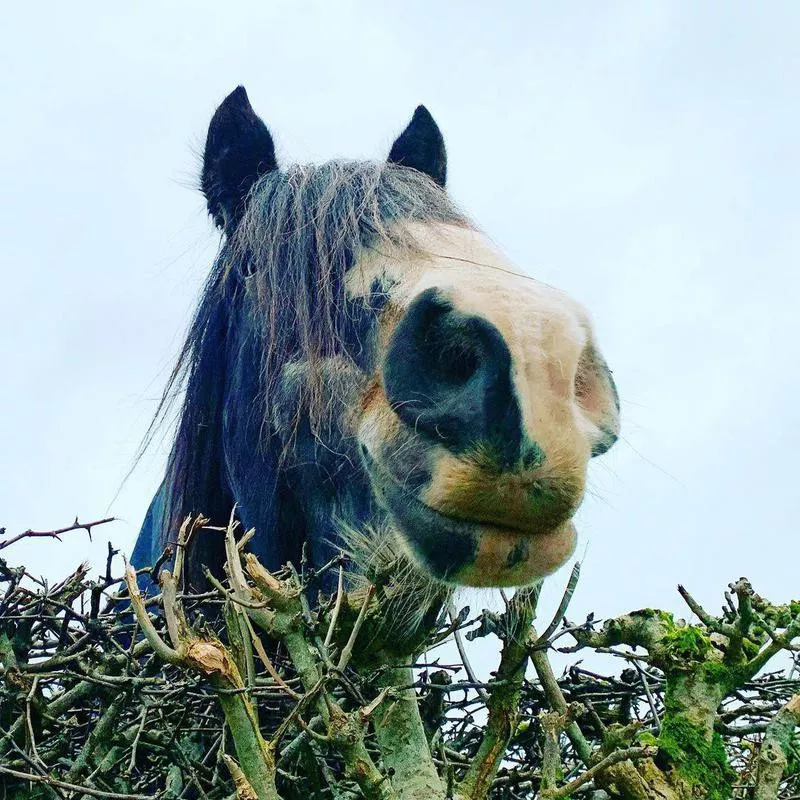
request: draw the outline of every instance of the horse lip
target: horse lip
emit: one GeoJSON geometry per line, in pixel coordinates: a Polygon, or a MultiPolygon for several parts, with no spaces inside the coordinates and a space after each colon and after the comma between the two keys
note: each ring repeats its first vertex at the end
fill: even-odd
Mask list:
{"type": "MultiPolygon", "coordinates": [[[[407,491],[387,469],[376,460],[366,447],[362,446],[361,451],[368,473],[377,480],[378,487],[386,501],[387,510],[395,517],[408,515],[396,511],[394,506],[404,503],[409,504],[417,514],[425,517],[428,524],[438,528],[444,524],[451,529],[458,526],[460,534],[476,536],[492,535],[493,531],[524,537],[546,536],[552,531],[534,531],[498,522],[479,520],[455,516],[434,508],[407,491]]],[[[405,531],[405,525],[400,527],[405,531]]]]}

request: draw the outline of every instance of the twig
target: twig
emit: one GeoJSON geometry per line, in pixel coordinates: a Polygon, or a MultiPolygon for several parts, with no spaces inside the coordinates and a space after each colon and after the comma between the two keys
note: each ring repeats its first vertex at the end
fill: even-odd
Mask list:
{"type": "MultiPolygon", "coordinates": [[[[484,702],[488,702],[488,694],[477,679],[470,662],[463,641],[460,630],[454,628],[453,633],[454,638],[462,663],[463,667],[470,681],[475,685],[476,691],[480,697],[484,702]]],[[[457,618],[455,612],[455,607],[451,601],[448,607],[448,613],[454,626],[457,618]]]]}
{"type": "MultiPolygon", "coordinates": [[[[531,660],[551,708],[560,713],[566,713],[568,705],[555,677],[545,650],[533,650],[530,655],[531,660]]],[[[565,730],[567,735],[574,747],[579,758],[588,767],[591,762],[592,754],[592,749],[575,721],[570,721],[565,730]]]]}
{"type": "Polygon", "coordinates": [[[270,675],[276,683],[284,691],[295,700],[299,700],[302,696],[290,688],[279,674],[268,655],[257,633],[254,629],[247,614],[241,614],[250,634],[252,642],[262,662],[270,675]]]}
{"type": "Polygon", "coordinates": [[[178,663],[180,659],[180,654],[167,645],[156,630],[145,607],[144,601],[136,581],[136,574],[132,567],[126,564],[125,576],[131,603],[140,627],[150,645],[158,657],[170,664],[178,663]]]}
{"type": "Polygon", "coordinates": [[[547,646],[550,636],[554,633],[565,616],[580,577],[581,563],[577,561],[573,567],[568,582],[557,610],[552,620],[545,630],[538,638],[533,646],[536,647],[547,646]]]}
{"type": "Polygon", "coordinates": [[[341,607],[343,598],[343,579],[344,565],[340,563],[338,577],[337,591],[335,604],[323,645],[326,651],[330,646],[334,633],[341,607]]]}
{"type": "Polygon", "coordinates": [[[679,584],[677,588],[679,593],[691,610],[710,631],[716,630],[719,626],[715,619],[701,606],[682,584],[679,584]]]}
{"type": "Polygon", "coordinates": [[[375,586],[370,584],[348,641],[343,649],[337,665],[337,671],[343,672],[350,661],[355,643],[366,616],[367,610],[375,592],[375,586]]]}
{"type": "Polygon", "coordinates": [[[657,753],[657,748],[649,746],[637,746],[614,751],[599,762],[588,769],[577,778],[562,786],[554,789],[544,789],[541,794],[543,798],[551,799],[568,797],[578,789],[587,783],[604,770],[613,765],[628,760],[634,760],[652,757],[657,753]]]}
{"type": "Polygon", "coordinates": [[[134,794],[111,792],[65,782],[51,777],[22,772],[0,765],[0,773],[23,780],[40,783],[78,793],[109,800],[156,800],[156,796],[150,795],[134,794]]]}
{"type": "Polygon", "coordinates": [[[114,517],[105,518],[88,523],[80,523],[77,517],[71,525],[58,529],[47,531],[36,531],[29,529],[10,538],[0,542],[0,550],[10,546],[19,541],[26,538],[54,538],[60,540],[60,536],[66,533],[77,530],[85,530],[91,538],[91,529],[94,527],[116,521],[114,517]]]}
{"type": "Polygon", "coordinates": [[[661,725],[655,701],[648,683],[645,672],[638,662],[634,660],[633,665],[637,671],[643,686],[651,711],[656,729],[660,735],[661,725]]]}
{"type": "Polygon", "coordinates": [[[141,735],[144,728],[149,710],[149,708],[146,704],[142,710],[139,724],[131,748],[131,754],[128,765],[128,774],[132,773],[136,763],[137,751],[141,735]]]}
{"type": "Polygon", "coordinates": [[[38,752],[31,718],[31,704],[36,692],[39,680],[39,676],[35,676],[32,682],[31,688],[26,697],[26,711],[25,716],[29,743],[34,758],[46,771],[46,766],[42,760],[38,752]]]}

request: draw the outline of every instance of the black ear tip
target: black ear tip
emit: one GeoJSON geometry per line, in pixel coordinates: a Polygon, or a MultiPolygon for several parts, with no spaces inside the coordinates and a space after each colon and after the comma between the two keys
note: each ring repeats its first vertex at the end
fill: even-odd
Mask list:
{"type": "Polygon", "coordinates": [[[411,167],[426,174],[444,188],[446,180],[446,152],[443,137],[439,128],[425,105],[418,105],[409,124],[393,144],[388,157],[389,162],[411,167]]]}
{"type": "Polygon", "coordinates": [[[243,105],[250,105],[249,99],[246,90],[243,85],[238,85],[233,91],[229,93],[222,104],[243,105]]]}
{"type": "Polygon", "coordinates": [[[248,192],[259,177],[277,168],[273,142],[268,129],[252,108],[246,90],[240,85],[227,95],[212,116],[207,135],[201,177],[201,185],[207,201],[209,211],[217,223],[229,232],[234,229],[241,215],[248,192]]]}
{"type": "Polygon", "coordinates": [[[416,128],[422,131],[439,133],[439,128],[432,115],[425,105],[420,104],[416,107],[410,124],[416,128]]]}
{"type": "Polygon", "coordinates": [[[218,108],[215,117],[224,116],[237,113],[254,114],[249,98],[245,89],[242,85],[240,85],[227,95],[218,108]]]}

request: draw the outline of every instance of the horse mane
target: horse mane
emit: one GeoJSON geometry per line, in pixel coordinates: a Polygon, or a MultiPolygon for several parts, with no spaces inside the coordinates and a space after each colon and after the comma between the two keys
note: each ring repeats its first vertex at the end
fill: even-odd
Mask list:
{"type": "MultiPolygon", "coordinates": [[[[157,534],[159,545],[165,547],[186,514],[202,512],[217,524],[226,522],[235,501],[226,480],[223,435],[226,403],[236,399],[238,412],[256,421],[251,450],[275,447],[270,427],[278,400],[282,369],[290,363],[303,364],[305,377],[297,407],[291,410],[296,425],[305,416],[314,432],[324,407],[322,364],[332,356],[349,358],[345,345],[351,329],[344,283],[345,273],[365,249],[404,254],[417,253],[419,246],[403,223],[444,223],[471,226],[440,186],[419,171],[387,163],[334,161],[321,165],[300,165],[264,174],[251,189],[242,218],[231,238],[223,243],[201,295],[200,302],[141,449],[145,449],[182,395],[177,425],[163,488],[166,509],[157,534]],[[252,360],[250,380],[243,384],[242,358],[252,360]]],[[[258,531],[264,535],[287,535],[280,531],[258,531]]],[[[207,552],[203,559],[210,567],[214,562],[207,552]]]]}
{"type": "Polygon", "coordinates": [[[321,359],[342,354],[347,324],[344,276],[363,248],[409,253],[418,246],[400,222],[468,224],[464,216],[457,210],[444,191],[423,173],[391,164],[335,161],[318,166],[305,165],[266,175],[255,185],[232,243],[234,252],[232,265],[249,275],[252,309],[262,340],[261,386],[268,403],[283,364],[296,360],[307,366],[307,403],[314,417],[320,412],[318,370],[321,359]]]}

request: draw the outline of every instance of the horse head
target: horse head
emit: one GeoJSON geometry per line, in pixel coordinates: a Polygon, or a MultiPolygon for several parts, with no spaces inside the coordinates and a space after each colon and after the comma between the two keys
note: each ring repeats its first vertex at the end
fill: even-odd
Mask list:
{"type": "MultiPolygon", "coordinates": [[[[574,552],[576,532],[571,520],[584,495],[588,461],[615,443],[620,423],[617,393],[584,307],[564,293],[524,274],[455,206],[446,193],[446,152],[442,136],[430,113],[420,105],[383,163],[335,162],[279,169],[271,135],[240,87],[227,97],[211,120],[203,160],[202,187],[210,213],[223,234],[221,247],[165,398],[184,388],[183,406],[165,480],[149,511],[132,562],[154,562],[185,514],[202,511],[220,525],[234,508],[246,527],[257,529],[250,546],[273,569],[305,547],[318,566],[341,548],[348,529],[400,547],[420,572],[442,585],[503,586],[530,584],[558,568],[574,552]]],[[[191,547],[187,565],[217,567],[223,562],[218,538],[209,532],[191,547]]]]}

